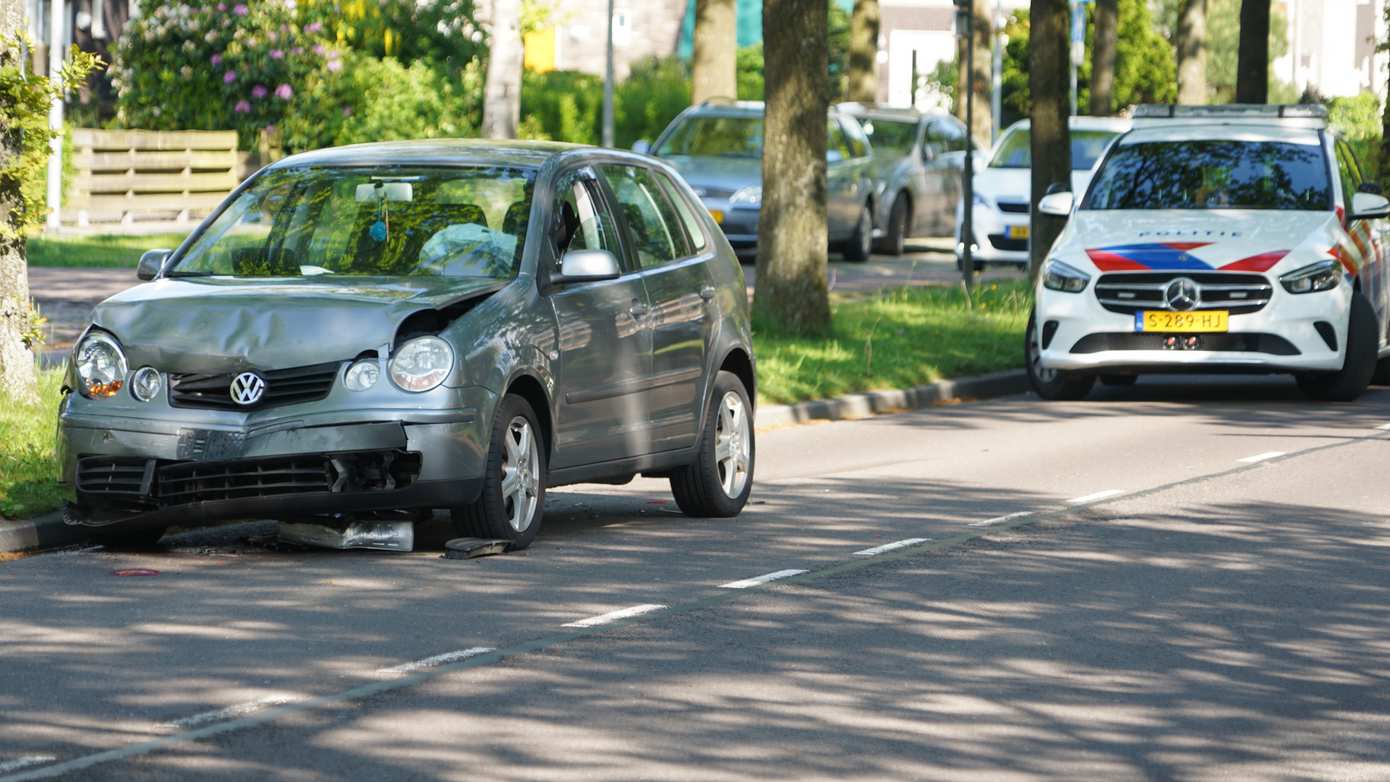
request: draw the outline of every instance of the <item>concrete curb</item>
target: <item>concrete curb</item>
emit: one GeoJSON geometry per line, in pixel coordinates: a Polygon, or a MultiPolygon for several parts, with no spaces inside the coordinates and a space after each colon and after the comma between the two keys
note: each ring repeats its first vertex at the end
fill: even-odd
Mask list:
{"type": "Polygon", "coordinates": [[[919,409],[943,402],[964,399],[981,399],[1022,393],[1027,390],[1026,371],[1019,369],[966,378],[944,380],[913,388],[845,395],[830,399],[808,401],[792,405],[763,405],[756,412],[756,424],[759,429],[778,427],[816,420],[854,420],[882,414],[919,409]]]}
{"type": "Polygon", "coordinates": [[[82,543],[88,540],[88,533],[84,528],[65,525],[61,511],[56,511],[33,519],[17,521],[0,521],[0,553],[9,553],[57,548],[82,543]]]}

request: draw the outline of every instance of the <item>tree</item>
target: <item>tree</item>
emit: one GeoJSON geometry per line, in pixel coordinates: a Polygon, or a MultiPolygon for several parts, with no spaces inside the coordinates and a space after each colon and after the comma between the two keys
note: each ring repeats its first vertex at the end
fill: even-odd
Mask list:
{"type": "MultiPolygon", "coordinates": [[[[0,304],[0,399],[32,398],[35,392],[34,357],[23,337],[31,325],[31,305],[28,288],[24,241],[22,233],[26,203],[22,177],[13,175],[20,169],[24,156],[24,134],[12,132],[11,114],[18,106],[8,105],[0,107],[5,132],[0,134],[0,221],[0,304]]],[[[24,79],[21,74],[13,73],[22,67],[22,53],[17,50],[16,37],[23,28],[23,0],[0,0],[0,70],[4,77],[4,97],[7,104],[11,103],[11,81],[24,79]]]]}
{"type": "Polygon", "coordinates": [[[1091,71],[1089,105],[1089,113],[1096,116],[1106,116],[1113,113],[1113,97],[1117,40],[1118,0],[1098,0],[1095,4],[1093,42],[1091,57],[1091,71]]]}
{"type": "Polygon", "coordinates": [[[827,332],[830,318],[826,273],[827,263],[826,167],[828,92],[828,8],[824,0],[765,0],[763,7],[765,68],[765,107],[761,205],[754,310],[758,321],[792,333],[811,334],[827,332]]]}
{"type": "Polygon", "coordinates": [[[1242,0],[1240,12],[1240,26],[1238,60],[1236,78],[1236,101],[1240,103],[1251,103],[1264,104],[1268,101],[1270,49],[1269,41],[1271,9],[1269,0],[1242,0]]]}
{"type": "Polygon", "coordinates": [[[1029,68],[1029,87],[1032,98],[1031,113],[1031,196],[1030,261],[1032,275],[1036,278],[1053,242],[1062,229],[1064,220],[1042,214],[1037,203],[1053,184],[1062,183],[1070,189],[1071,175],[1071,156],[1068,120],[1070,111],[1069,66],[1069,3],[1065,0],[1031,0],[1030,11],[1031,26],[1029,68]]]}
{"type": "Polygon", "coordinates": [[[696,10],[693,43],[692,70],[692,102],[697,104],[712,98],[735,98],[737,91],[736,67],[737,41],[736,8],[734,0],[696,0],[696,10]]]}
{"type": "MultiPolygon", "coordinates": [[[[972,33],[974,77],[974,92],[971,135],[977,144],[987,149],[991,144],[993,128],[992,108],[993,16],[994,0],[972,0],[972,33]]],[[[963,84],[956,94],[965,95],[963,84]]],[[[966,117],[963,107],[960,112],[961,121],[966,117]]]]}
{"type": "Polygon", "coordinates": [[[1178,103],[1198,105],[1207,103],[1206,54],[1207,45],[1206,29],[1207,0],[1181,0],[1174,36],[1177,61],[1178,103]]]}
{"type": "Polygon", "coordinates": [[[874,104],[878,97],[878,41],[880,30],[880,14],[878,0],[855,0],[851,18],[846,94],[848,100],[874,104]]]}
{"type": "Polygon", "coordinates": [[[521,0],[492,0],[489,43],[489,55],[486,73],[482,128],[482,135],[487,138],[500,139],[517,137],[522,71],[521,0]]]}

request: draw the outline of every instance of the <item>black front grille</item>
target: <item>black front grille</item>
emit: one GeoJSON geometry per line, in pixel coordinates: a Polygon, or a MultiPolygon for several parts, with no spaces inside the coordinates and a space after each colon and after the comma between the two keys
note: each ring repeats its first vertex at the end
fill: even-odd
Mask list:
{"type": "Polygon", "coordinates": [[[118,496],[127,495],[133,498],[147,495],[150,490],[154,469],[154,461],[139,457],[89,457],[79,459],[75,477],[75,488],[81,492],[118,496]]]}
{"type": "Polygon", "coordinates": [[[1001,201],[996,202],[1000,212],[1015,214],[1029,214],[1030,210],[1030,205],[1026,202],[1001,201]]]}
{"type": "Polygon", "coordinates": [[[1167,310],[1165,291],[1172,280],[1185,277],[1196,283],[1199,291],[1197,310],[1223,309],[1233,314],[1246,314],[1259,311],[1269,302],[1273,292],[1272,284],[1262,275],[1250,273],[1224,272],[1196,272],[1175,271],[1167,272],[1114,273],[1102,275],[1095,285],[1095,293],[1101,305],[1110,311],[1125,314],[1132,314],[1145,310],[1167,310]]]}
{"type": "Polygon", "coordinates": [[[230,387],[238,373],[196,374],[172,375],[169,394],[171,405],[177,407],[246,410],[321,400],[329,394],[341,365],[338,361],[324,364],[261,372],[266,384],[264,393],[260,401],[252,405],[239,405],[230,397],[230,387]]]}
{"type": "MultiPolygon", "coordinates": [[[[1277,335],[1257,333],[1208,333],[1195,335],[1200,339],[1199,351],[1260,353],[1281,356],[1299,355],[1300,351],[1286,339],[1277,335]]],[[[1074,354],[1096,353],[1105,351],[1166,350],[1177,355],[1185,351],[1165,349],[1165,341],[1170,337],[1183,335],[1155,333],[1114,332],[1088,334],[1073,345],[1070,352],[1074,354]]]]}
{"type": "Polygon", "coordinates": [[[1029,241],[1026,239],[1014,239],[1006,237],[1004,234],[989,234],[988,238],[992,246],[996,249],[1002,251],[1008,251],[1023,252],[1029,250],[1029,241]]]}
{"type": "Polygon", "coordinates": [[[314,492],[327,492],[333,487],[334,479],[330,461],[321,455],[271,459],[240,460],[215,463],[176,463],[158,469],[158,498],[161,504],[174,505],[189,503],[314,492]]]}

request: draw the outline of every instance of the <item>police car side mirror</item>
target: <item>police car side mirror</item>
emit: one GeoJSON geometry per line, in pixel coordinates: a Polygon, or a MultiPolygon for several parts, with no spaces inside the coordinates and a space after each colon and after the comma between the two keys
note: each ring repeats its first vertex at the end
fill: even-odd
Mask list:
{"type": "Polygon", "coordinates": [[[1038,203],[1038,210],[1044,214],[1064,218],[1069,217],[1074,205],[1074,194],[1067,191],[1048,193],[1038,203]]]}
{"type": "Polygon", "coordinates": [[[1390,217],[1390,200],[1381,195],[1363,192],[1356,192],[1352,198],[1351,220],[1376,219],[1390,217]]]}

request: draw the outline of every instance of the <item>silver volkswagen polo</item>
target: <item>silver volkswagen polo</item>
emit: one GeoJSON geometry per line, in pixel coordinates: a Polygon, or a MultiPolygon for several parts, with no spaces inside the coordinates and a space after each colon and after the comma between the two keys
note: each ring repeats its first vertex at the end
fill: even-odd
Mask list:
{"type": "Polygon", "coordinates": [[[459,533],[528,546],[541,527],[546,487],[582,482],[622,483],[639,474],[669,478],[676,502],[690,516],[736,516],[750,497],[754,464],[754,364],[744,274],[724,236],[680,177],[660,162],[620,152],[559,144],[436,141],[361,145],[293,156],[264,170],[244,184],[176,250],[146,252],[137,274],[148,282],[104,301],[72,353],[60,419],[63,477],[76,491],[67,518],[105,537],[157,539],[165,530],[251,517],[335,525],[356,518],[449,509],[459,533]]]}

